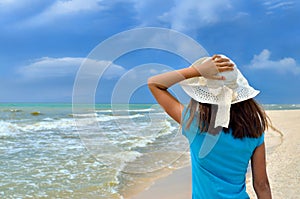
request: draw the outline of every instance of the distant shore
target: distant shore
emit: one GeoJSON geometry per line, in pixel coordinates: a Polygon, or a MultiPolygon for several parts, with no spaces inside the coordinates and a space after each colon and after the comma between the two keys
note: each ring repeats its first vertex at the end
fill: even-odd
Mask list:
{"type": "MultiPolygon", "coordinates": [[[[299,164],[300,160],[300,146],[299,142],[300,138],[300,110],[271,110],[267,112],[276,130],[270,129],[267,131],[265,140],[267,149],[267,169],[271,186],[273,198],[275,199],[288,198],[294,199],[300,196],[299,184],[300,174],[299,164]]],[[[146,190],[129,198],[131,199],[148,199],[152,198],[167,199],[187,199],[191,198],[191,178],[190,167],[186,167],[175,171],[172,174],[155,181],[151,187],[146,190]]],[[[252,185],[251,171],[247,177],[247,191],[252,199],[256,198],[252,185]]]]}

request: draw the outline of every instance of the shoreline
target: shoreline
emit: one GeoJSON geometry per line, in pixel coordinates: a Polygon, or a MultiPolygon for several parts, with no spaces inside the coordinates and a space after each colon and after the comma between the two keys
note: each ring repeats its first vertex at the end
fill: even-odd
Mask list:
{"type": "MultiPolygon", "coordinates": [[[[300,195],[300,190],[298,189],[298,185],[300,177],[300,171],[298,163],[300,162],[300,146],[297,142],[300,138],[300,110],[266,110],[267,113],[271,120],[273,125],[279,132],[273,129],[269,128],[266,133],[265,139],[267,158],[267,170],[271,188],[273,198],[294,198],[300,195]]],[[[152,185],[145,190],[130,197],[127,199],[148,199],[152,198],[169,199],[186,199],[191,198],[191,168],[189,166],[175,170],[167,176],[163,176],[152,183],[152,185]]],[[[251,199],[255,199],[256,197],[255,193],[252,187],[252,176],[250,170],[247,175],[246,181],[247,191],[251,199]]]]}

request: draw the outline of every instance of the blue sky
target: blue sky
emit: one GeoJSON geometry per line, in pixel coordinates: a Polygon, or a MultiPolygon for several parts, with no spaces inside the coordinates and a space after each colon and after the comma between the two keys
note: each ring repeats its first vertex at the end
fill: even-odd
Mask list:
{"type": "MultiPolygon", "coordinates": [[[[218,53],[225,54],[233,59],[252,85],[262,92],[257,98],[261,103],[300,103],[300,50],[299,1],[293,0],[254,0],[250,1],[230,0],[216,0],[212,1],[204,0],[102,0],[23,0],[0,0],[0,102],[71,102],[73,87],[77,71],[83,61],[96,46],[106,39],[118,33],[135,28],[152,27],[170,28],[185,34],[199,42],[207,51],[211,55],[218,53]]],[[[119,58],[111,67],[100,81],[95,96],[97,103],[110,103],[113,87],[126,72],[139,65],[155,62],[169,66],[174,69],[189,66],[185,62],[158,50],[138,51],[119,58]]],[[[145,86],[141,86],[132,95],[130,101],[137,103],[155,102],[145,86]]]]}

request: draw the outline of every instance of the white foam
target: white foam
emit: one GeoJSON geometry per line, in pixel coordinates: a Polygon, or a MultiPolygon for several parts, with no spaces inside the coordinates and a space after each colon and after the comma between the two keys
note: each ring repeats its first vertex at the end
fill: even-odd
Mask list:
{"type": "Polygon", "coordinates": [[[92,117],[96,117],[97,115],[97,113],[86,113],[84,114],[71,114],[71,116],[76,117],[82,118],[85,117],[87,118],[92,117]]]}
{"type": "Polygon", "coordinates": [[[141,147],[145,147],[149,144],[154,142],[155,138],[154,136],[152,137],[144,137],[144,138],[137,141],[133,143],[132,142],[131,148],[141,147]]]}
{"type": "Polygon", "coordinates": [[[111,113],[113,111],[109,109],[110,110],[97,110],[94,112],[99,113],[111,113]]]}
{"type": "Polygon", "coordinates": [[[28,132],[36,131],[55,130],[57,129],[64,130],[74,129],[75,127],[75,123],[73,119],[62,119],[58,120],[49,120],[38,122],[37,122],[30,124],[22,125],[24,126],[19,126],[20,130],[28,132]]]}
{"type": "Polygon", "coordinates": [[[118,143],[114,143],[117,144],[125,144],[129,149],[133,149],[137,147],[146,147],[149,143],[154,143],[156,139],[166,135],[172,134],[174,130],[178,129],[176,128],[178,127],[172,126],[171,122],[170,122],[166,120],[161,121],[161,122],[153,124],[150,127],[146,122],[145,126],[128,126],[121,130],[126,130],[127,134],[126,132],[127,137],[122,141],[119,140],[118,143]]]}
{"type": "Polygon", "coordinates": [[[139,109],[127,110],[130,112],[148,112],[155,111],[155,109],[149,108],[147,109],[139,109]]]}
{"type": "Polygon", "coordinates": [[[111,109],[105,110],[97,110],[94,112],[99,113],[110,113],[114,112],[116,113],[120,112],[118,113],[123,112],[121,113],[128,112],[150,112],[155,111],[155,109],[149,108],[145,109],[115,109],[109,110],[111,109]]]}
{"type": "Polygon", "coordinates": [[[120,159],[124,161],[125,163],[127,162],[131,162],[135,160],[139,157],[142,156],[142,153],[135,151],[123,151],[118,153],[117,153],[115,157],[120,159]]]}
{"type": "Polygon", "coordinates": [[[47,117],[49,118],[44,118],[43,121],[53,121],[55,119],[51,118],[47,117]]]}
{"type": "Polygon", "coordinates": [[[12,136],[18,133],[20,133],[20,130],[17,124],[12,123],[0,120],[0,138],[3,137],[7,137],[12,136]]]}
{"type": "Polygon", "coordinates": [[[130,119],[144,117],[144,115],[140,114],[136,114],[132,115],[118,115],[120,116],[114,115],[98,115],[97,120],[98,121],[103,122],[113,120],[126,119],[130,119]]]}

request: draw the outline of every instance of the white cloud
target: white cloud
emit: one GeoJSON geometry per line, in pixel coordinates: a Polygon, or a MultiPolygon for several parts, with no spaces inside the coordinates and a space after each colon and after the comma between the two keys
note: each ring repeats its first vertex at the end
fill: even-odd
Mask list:
{"type": "Polygon", "coordinates": [[[164,13],[169,11],[172,7],[174,4],[174,0],[162,0],[164,1],[158,0],[131,0],[133,4],[134,9],[137,15],[136,18],[141,23],[140,25],[141,27],[150,26],[155,26],[159,25],[160,21],[159,19],[164,13]]]}
{"type": "MultiPolygon", "coordinates": [[[[158,0],[125,0],[132,2],[137,14],[136,18],[140,20],[140,26],[165,26],[183,32],[193,32],[201,28],[213,25],[220,22],[230,22],[234,21],[257,14],[250,6],[247,6],[248,3],[242,3],[237,0],[214,0],[210,1],[200,0],[166,0],[162,1],[158,0]]],[[[281,0],[264,0],[257,3],[259,7],[261,5],[266,8],[266,13],[271,14],[279,9],[285,9],[294,8],[296,4],[294,0],[285,1],[281,0]]]]}
{"type": "Polygon", "coordinates": [[[288,9],[295,8],[295,2],[291,0],[289,1],[278,0],[274,0],[270,1],[271,0],[267,0],[263,2],[263,4],[266,8],[266,14],[270,15],[275,13],[277,10],[284,9],[288,9]]]}
{"type": "MultiPolygon", "coordinates": [[[[220,21],[225,19],[223,15],[224,15],[224,11],[231,11],[232,7],[231,2],[233,1],[227,0],[201,1],[197,0],[188,0],[184,1],[180,0],[176,0],[168,1],[168,6],[161,6],[157,7],[160,1],[156,2],[155,6],[147,1],[143,1],[133,0],[138,13],[139,17],[142,21],[143,25],[152,25],[155,21],[159,21],[163,23],[169,24],[171,28],[180,31],[187,31],[192,30],[216,23],[220,21]],[[144,12],[150,12],[155,14],[151,14],[147,16],[144,15],[144,12]]],[[[235,15],[227,12],[228,18],[235,15]]]]}
{"type": "Polygon", "coordinates": [[[271,5],[269,8],[270,9],[283,8],[287,8],[292,6],[295,4],[292,2],[279,2],[279,3],[271,5]]]}
{"type": "Polygon", "coordinates": [[[58,15],[71,14],[83,11],[98,11],[101,7],[99,4],[100,0],[71,0],[67,1],[57,1],[48,9],[42,15],[54,17],[58,15]]]}
{"type": "Polygon", "coordinates": [[[267,8],[267,9],[271,10],[279,8],[286,8],[291,7],[295,4],[294,3],[293,1],[285,1],[279,0],[273,1],[275,0],[271,1],[268,0],[263,3],[267,8]]]}
{"type": "Polygon", "coordinates": [[[254,55],[253,60],[252,58],[251,63],[249,66],[250,68],[255,69],[268,69],[277,71],[282,73],[286,73],[291,72],[297,75],[298,74],[300,74],[300,66],[297,66],[296,60],[292,58],[289,57],[280,59],[281,60],[271,60],[270,57],[271,53],[269,50],[265,49],[258,55],[254,55]]]}
{"type": "Polygon", "coordinates": [[[59,19],[64,17],[71,16],[78,14],[94,12],[96,12],[103,9],[104,7],[100,4],[102,0],[71,0],[65,1],[61,0],[57,0],[47,8],[38,14],[22,22],[21,25],[32,25],[30,26],[44,25],[50,22],[54,22],[59,19]]]}
{"type": "Polygon", "coordinates": [[[18,71],[24,78],[33,80],[37,79],[50,78],[55,78],[75,76],[80,67],[83,62],[88,63],[91,69],[95,69],[84,75],[93,76],[98,75],[94,71],[102,67],[109,65],[109,67],[103,75],[103,78],[108,79],[112,79],[120,76],[126,71],[123,67],[119,65],[113,64],[109,61],[88,59],[84,58],[77,57],[67,57],[59,58],[43,57],[43,58],[35,60],[27,66],[21,67],[18,71]]]}
{"type": "Polygon", "coordinates": [[[231,8],[230,1],[226,0],[220,0],[210,1],[200,2],[197,0],[192,0],[188,1],[176,1],[176,6],[171,9],[170,12],[166,13],[163,17],[171,22],[173,28],[179,30],[185,29],[192,26],[199,26],[199,27],[218,22],[221,18],[219,17],[223,10],[227,10],[231,8]]]}

